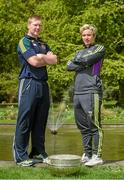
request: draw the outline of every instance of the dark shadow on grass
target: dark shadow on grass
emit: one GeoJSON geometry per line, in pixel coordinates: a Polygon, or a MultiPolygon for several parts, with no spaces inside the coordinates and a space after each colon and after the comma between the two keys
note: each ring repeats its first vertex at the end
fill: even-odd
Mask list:
{"type": "Polygon", "coordinates": [[[80,167],[72,167],[62,168],[48,167],[48,169],[51,175],[55,176],[56,177],[70,177],[75,178],[73,177],[78,177],[86,175],[86,173],[82,171],[82,168],[80,167]]]}
{"type": "Polygon", "coordinates": [[[80,172],[76,172],[69,174],[64,173],[66,174],[62,173],[64,174],[54,173],[51,174],[55,177],[59,177],[57,178],[64,177],[62,178],[67,177],[68,177],[73,179],[83,177],[81,176],[86,176],[87,174],[87,173],[79,171],[80,172]]]}

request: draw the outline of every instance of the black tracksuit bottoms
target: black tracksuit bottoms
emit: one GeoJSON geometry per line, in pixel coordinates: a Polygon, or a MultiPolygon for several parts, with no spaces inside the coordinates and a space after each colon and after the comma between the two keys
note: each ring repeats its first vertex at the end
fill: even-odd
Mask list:
{"type": "Polygon", "coordinates": [[[94,154],[98,155],[99,157],[101,156],[102,146],[103,135],[101,127],[101,111],[102,97],[100,94],[88,93],[90,94],[74,95],[74,110],[76,123],[82,135],[82,141],[84,153],[89,157],[90,157],[94,154]]]}

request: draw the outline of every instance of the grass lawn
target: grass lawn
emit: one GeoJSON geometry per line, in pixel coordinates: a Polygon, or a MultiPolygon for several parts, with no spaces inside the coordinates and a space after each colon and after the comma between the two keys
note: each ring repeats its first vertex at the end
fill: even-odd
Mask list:
{"type": "Polygon", "coordinates": [[[80,170],[77,174],[69,175],[65,175],[69,173],[66,173],[65,170],[63,174],[60,170],[57,172],[53,170],[52,171],[47,167],[29,167],[27,168],[17,167],[13,166],[15,167],[5,167],[0,168],[0,179],[100,179],[124,179],[124,167],[114,166],[102,166],[90,168],[83,166],[82,166],[80,170]]]}

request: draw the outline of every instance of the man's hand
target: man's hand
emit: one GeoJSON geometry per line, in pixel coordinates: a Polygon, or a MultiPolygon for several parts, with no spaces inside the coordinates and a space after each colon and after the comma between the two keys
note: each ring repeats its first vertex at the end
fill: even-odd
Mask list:
{"type": "Polygon", "coordinates": [[[81,51],[77,53],[73,60],[73,63],[77,64],[81,64],[82,63],[81,59],[82,53],[81,51]]]}
{"type": "Polygon", "coordinates": [[[53,52],[49,52],[46,54],[38,54],[29,58],[27,61],[28,61],[28,63],[35,67],[44,67],[42,66],[57,64],[57,56],[52,53],[53,52]]]}
{"type": "Polygon", "coordinates": [[[52,54],[53,56],[53,52],[52,51],[48,51],[47,54],[48,55],[52,54]]]}
{"type": "Polygon", "coordinates": [[[46,54],[37,54],[38,57],[43,60],[46,64],[47,66],[47,64],[50,65],[58,63],[57,62],[57,56],[52,53],[53,52],[49,52],[45,55],[46,54]]]}

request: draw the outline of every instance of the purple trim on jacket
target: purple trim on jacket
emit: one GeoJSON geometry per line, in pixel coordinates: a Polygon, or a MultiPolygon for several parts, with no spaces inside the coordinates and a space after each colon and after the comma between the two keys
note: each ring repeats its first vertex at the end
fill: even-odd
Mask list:
{"type": "Polygon", "coordinates": [[[95,64],[93,66],[92,75],[99,75],[102,64],[102,60],[100,61],[99,61],[95,64]]]}

